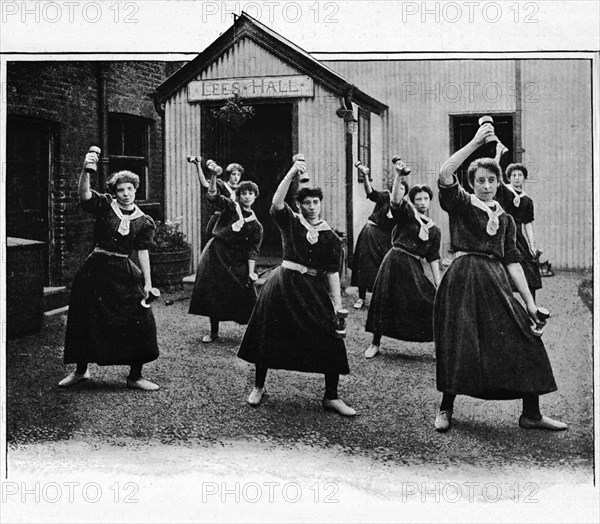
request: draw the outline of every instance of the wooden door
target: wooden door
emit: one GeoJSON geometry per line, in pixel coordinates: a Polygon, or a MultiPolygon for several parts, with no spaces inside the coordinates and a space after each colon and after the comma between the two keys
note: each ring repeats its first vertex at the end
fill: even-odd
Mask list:
{"type": "Polygon", "coordinates": [[[55,134],[51,123],[39,119],[17,117],[9,115],[7,121],[7,184],[6,201],[7,219],[6,226],[7,236],[40,241],[45,242],[44,255],[44,282],[49,285],[50,227],[49,187],[53,166],[55,134]]]}
{"type": "MultiPolygon", "coordinates": [[[[237,162],[245,168],[244,180],[251,180],[259,185],[260,195],[253,207],[258,219],[264,227],[264,236],[261,252],[262,257],[281,257],[281,240],[279,231],[269,214],[272,197],[280,181],[292,164],[292,115],[293,105],[289,103],[275,103],[271,104],[254,104],[254,116],[248,120],[239,128],[232,127],[215,118],[212,111],[216,106],[207,106],[202,109],[202,156],[206,159],[211,158],[224,168],[230,163],[237,162]]],[[[206,197],[203,195],[202,216],[203,232],[212,211],[206,204],[206,197]]]]}

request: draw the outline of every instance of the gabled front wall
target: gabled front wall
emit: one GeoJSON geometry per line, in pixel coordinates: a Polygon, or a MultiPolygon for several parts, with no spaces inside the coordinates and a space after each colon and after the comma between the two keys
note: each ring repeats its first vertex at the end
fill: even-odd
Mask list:
{"type": "MultiPolygon", "coordinates": [[[[323,216],[333,228],[346,232],[346,208],[345,129],[343,121],[335,113],[340,106],[340,99],[315,81],[315,98],[302,98],[297,100],[297,137],[298,151],[304,153],[314,182],[324,188],[323,216]]],[[[194,264],[198,262],[202,237],[200,205],[200,189],[194,167],[186,161],[186,156],[200,154],[202,150],[201,135],[201,104],[187,102],[187,86],[184,86],[167,100],[165,106],[165,201],[166,217],[170,219],[182,217],[183,228],[194,248],[194,264]]],[[[249,38],[243,38],[229,48],[192,80],[203,80],[223,78],[277,76],[303,74],[266,50],[249,38]]]]}

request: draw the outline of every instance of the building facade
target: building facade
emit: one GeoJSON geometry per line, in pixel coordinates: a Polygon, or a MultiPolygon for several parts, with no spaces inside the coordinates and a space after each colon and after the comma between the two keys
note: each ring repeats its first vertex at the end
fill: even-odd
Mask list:
{"type": "MultiPolygon", "coordinates": [[[[231,28],[199,55],[157,88],[155,97],[165,122],[165,212],[169,218],[183,217],[185,229],[194,244],[196,261],[202,246],[207,213],[193,166],[186,162],[187,155],[202,155],[223,165],[236,160],[247,168],[248,177],[258,182],[262,192],[255,206],[266,231],[264,254],[277,257],[278,236],[267,212],[277,182],[291,164],[292,153],[303,152],[314,182],[324,188],[323,214],[328,223],[346,236],[349,253],[372,208],[356,178],[355,161],[360,160],[371,167],[374,188],[385,187],[392,171],[391,158],[397,153],[413,168],[410,183],[428,183],[435,190],[440,165],[474,136],[480,115],[493,115],[497,134],[510,150],[503,163],[523,162],[531,173],[524,188],[536,204],[536,240],[555,268],[579,269],[592,267],[593,251],[591,61],[578,59],[411,60],[379,59],[334,59],[325,54],[312,56],[242,12],[231,28]],[[236,93],[255,110],[255,116],[237,130],[215,121],[215,111],[236,93]],[[303,91],[290,92],[289,85],[304,84],[303,91]]],[[[447,216],[434,199],[430,214],[443,230],[443,256],[450,248],[447,216]]],[[[483,150],[478,156],[494,154],[483,150]]]]}
{"type": "MultiPolygon", "coordinates": [[[[105,178],[115,170],[128,168],[142,176],[137,198],[141,208],[156,218],[180,219],[193,247],[195,265],[206,240],[205,227],[210,213],[192,165],[186,161],[189,154],[212,158],[222,165],[239,161],[246,169],[246,178],[258,182],[261,193],[254,207],[266,231],[261,253],[266,264],[276,263],[282,254],[278,231],[268,214],[272,195],[296,152],[304,153],[313,182],[324,188],[323,217],[347,240],[348,256],[372,208],[357,177],[354,163],[358,160],[371,167],[375,189],[385,187],[392,171],[391,158],[397,153],[412,166],[411,182],[429,183],[434,189],[440,164],[474,135],[479,115],[493,115],[498,136],[510,149],[509,160],[524,162],[531,174],[524,188],[536,204],[536,239],[553,267],[567,269],[591,268],[593,259],[592,124],[592,61],[579,59],[512,59],[476,60],[367,58],[359,60],[322,54],[313,56],[245,14],[191,62],[137,61],[12,61],[7,67],[7,169],[6,213],[7,236],[44,241],[44,285],[67,286],[91,249],[93,221],[78,206],[77,183],[83,157],[89,145],[99,145],[103,151],[94,188],[103,190],[105,178]],[[222,109],[235,93],[241,106],[252,108],[252,116],[242,123],[222,118],[222,109]]],[[[429,214],[442,227],[444,255],[449,249],[448,219],[435,198],[429,214]]]]}
{"type": "Polygon", "coordinates": [[[77,188],[83,158],[90,145],[101,146],[102,152],[98,175],[92,182],[93,188],[104,192],[104,183],[108,174],[120,169],[130,169],[139,175],[141,183],[137,195],[139,205],[148,213],[158,217],[162,215],[163,187],[163,137],[162,124],[149,94],[181,64],[163,62],[8,61],[7,74],[7,157],[6,226],[7,236],[44,241],[44,284],[51,287],[68,285],[91,249],[93,220],[80,210],[77,188]]]}

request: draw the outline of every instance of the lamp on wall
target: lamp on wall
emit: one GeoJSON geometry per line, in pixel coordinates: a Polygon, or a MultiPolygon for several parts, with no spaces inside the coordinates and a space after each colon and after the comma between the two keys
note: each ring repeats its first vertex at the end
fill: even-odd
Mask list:
{"type": "Polygon", "coordinates": [[[342,99],[342,103],[341,107],[336,110],[336,115],[344,120],[346,133],[353,134],[357,132],[358,128],[358,121],[354,115],[352,103],[352,90],[351,88],[342,99]]]}
{"type": "Polygon", "coordinates": [[[353,134],[357,132],[358,126],[358,121],[355,117],[352,109],[346,109],[341,107],[337,109],[336,113],[338,117],[342,118],[344,120],[346,132],[349,134],[353,134]]]}

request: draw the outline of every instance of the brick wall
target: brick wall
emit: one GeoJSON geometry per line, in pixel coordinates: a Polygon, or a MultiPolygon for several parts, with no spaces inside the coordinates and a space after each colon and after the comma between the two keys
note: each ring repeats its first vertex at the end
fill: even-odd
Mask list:
{"type": "MultiPolygon", "coordinates": [[[[69,284],[92,247],[92,219],[80,210],[77,194],[77,183],[82,160],[90,144],[100,144],[98,81],[100,62],[69,61],[65,62],[7,62],[7,115],[38,118],[53,123],[56,134],[54,165],[49,181],[50,231],[50,284],[55,285],[69,284]]],[[[149,151],[148,208],[161,213],[163,200],[163,145],[161,117],[156,111],[149,95],[160,83],[182,64],[163,62],[121,62],[107,62],[107,98],[109,111],[144,117],[151,121],[149,151]]],[[[97,190],[97,181],[93,180],[92,185],[97,190]]]]}

